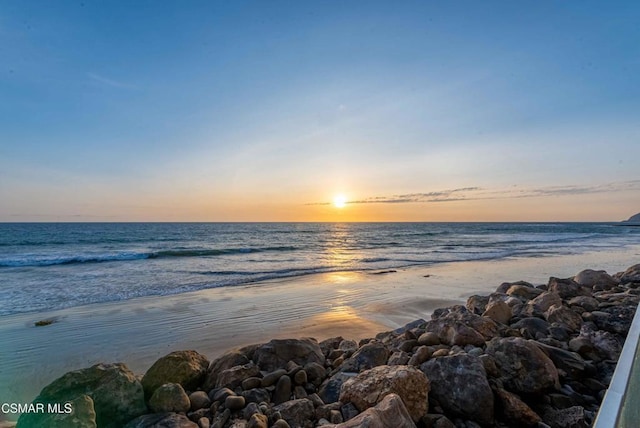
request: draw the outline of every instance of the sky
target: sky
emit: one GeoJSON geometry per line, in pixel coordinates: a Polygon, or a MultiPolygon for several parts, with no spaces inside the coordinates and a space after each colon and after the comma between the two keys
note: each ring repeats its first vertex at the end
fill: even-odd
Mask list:
{"type": "Polygon", "coordinates": [[[599,2],[521,1],[180,1],[77,1],[0,1],[0,221],[619,221],[640,211],[640,3],[636,1],[599,2]],[[332,203],[340,194],[344,203],[332,203]]]}

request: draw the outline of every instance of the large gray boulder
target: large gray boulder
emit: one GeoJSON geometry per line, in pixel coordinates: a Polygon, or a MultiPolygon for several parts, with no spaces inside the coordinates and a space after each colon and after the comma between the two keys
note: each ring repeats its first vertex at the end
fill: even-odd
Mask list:
{"type": "Polygon", "coordinates": [[[302,339],[275,339],[258,347],[255,351],[253,358],[254,362],[263,370],[270,372],[280,368],[284,368],[289,361],[302,365],[312,362],[324,364],[325,357],[317,341],[311,338],[304,338],[302,339]]]}
{"type": "Polygon", "coordinates": [[[485,352],[493,357],[506,389],[518,393],[528,393],[533,394],[540,393],[550,388],[559,387],[558,371],[552,361],[534,342],[515,337],[497,338],[489,342],[485,352]]]}
{"type": "Polygon", "coordinates": [[[157,360],[145,374],[142,379],[142,383],[146,397],[150,398],[155,390],[160,386],[167,383],[178,383],[187,391],[194,391],[201,385],[204,380],[209,364],[208,359],[203,355],[191,350],[184,351],[175,351],[157,360]]]}
{"type": "MultiPolygon", "coordinates": [[[[34,402],[43,403],[62,403],[78,401],[82,406],[82,412],[90,419],[92,414],[89,403],[83,396],[90,397],[93,403],[93,408],[95,412],[95,421],[98,428],[115,428],[120,427],[130,420],[147,412],[142,386],[134,374],[123,363],[109,364],[100,363],[91,367],[66,373],[44,388],[34,402]]],[[[17,428],[26,428],[46,426],[47,413],[32,413],[21,416],[17,423],[17,428]]],[[[77,426],[83,426],[80,422],[77,426]]]]}
{"type": "Polygon", "coordinates": [[[430,395],[438,401],[445,410],[467,419],[473,420],[485,425],[493,424],[494,397],[486,376],[485,368],[480,358],[466,354],[434,358],[424,363],[420,367],[430,381],[431,388],[430,395]]]}
{"type": "Polygon", "coordinates": [[[360,412],[379,404],[389,393],[395,393],[400,397],[414,422],[418,422],[428,411],[428,395],[430,388],[429,381],[423,372],[415,367],[404,365],[389,366],[385,365],[366,370],[355,377],[347,380],[342,386],[339,401],[345,403],[352,402],[360,412]]]}

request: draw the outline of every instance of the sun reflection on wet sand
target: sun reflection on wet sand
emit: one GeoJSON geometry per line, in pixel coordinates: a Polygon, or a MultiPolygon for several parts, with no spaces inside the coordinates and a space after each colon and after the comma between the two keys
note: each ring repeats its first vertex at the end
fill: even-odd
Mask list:
{"type": "Polygon", "coordinates": [[[372,337],[381,331],[388,330],[384,325],[363,317],[353,308],[347,305],[337,305],[332,307],[327,311],[304,319],[301,325],[297,327],[296,331],[301,335],[315,337],[320,339],[329,337],[339,331],[341,336],[348,338],[372,337]]]}

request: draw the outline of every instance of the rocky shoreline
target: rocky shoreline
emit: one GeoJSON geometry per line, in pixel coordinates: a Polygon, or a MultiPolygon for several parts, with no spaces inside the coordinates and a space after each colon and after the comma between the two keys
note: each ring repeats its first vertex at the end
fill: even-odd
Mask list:
{"type": "Polygon", "coordinates": [[[550,278],[546,285],[534,285],[526,282],[504,283],[488,296],[471,296],[465,304],[435,310],[430,321],[419,319],[399,329],[356,342],[339,336],[319,342],[312,338],[276,340],[229,351],[213,361],[195,351],[176,351],[157,360],[143,376],[136,376],[123,363],[101,364],[68,373],[45,387],[33,403],[70,404],[74,412],[27,412],[18,419],[17,427],[107,427],[148,428],[155,427],[214,428],[377,427],[473,428],[478,427],[586,427],[592,424],[614,370],[640,298],[640,264],[612,276],[603,271],[586,270],[569,279],[550,278]]]}

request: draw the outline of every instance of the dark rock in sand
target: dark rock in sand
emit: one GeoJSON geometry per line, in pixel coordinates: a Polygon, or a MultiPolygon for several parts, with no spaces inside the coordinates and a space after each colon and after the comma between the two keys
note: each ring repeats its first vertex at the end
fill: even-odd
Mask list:
{"type": "Polygon", "coordinates": [[[423,372],[413,366],[379,366],[363,372],[357,376],[348,380],[342,385],[339,400],[344,403],[352,402],[360,412],[378,404],[386,396],[391,393],[397,394],[402,400],[412,419],[416,422],[427,413],[428,405],[429,381],[423,372]]]}
{"type": "Polygon", "coordinates": [[[315,339],[306,338],[302,339],[275,339],[257,348],[254,355],[254,361],[262,370],[273,371],[280,368],[284,368],[289,361],[303,365],[310,362],[315,362],[321,364],[325,363],[325,357],[318,343],[315,339]]]}
{"type": "Polygon", "coordinates": [[[550,388],[559,387],[559,381],[557,369],[549,357],[535,344],[524,339],[512,337],[513,338],[496,338],[488,343],[486,352],[493,357],[500,372],[500,379],[508,390],[518,393],[540,393],[550,388]]]}
{"type": "Polygon", "coordinates": [[[157,360],[145,374],[141,381],[146,397],[149,399],[157,387],[167,383],[179,383],[185,390],[190,391],[196,390],[201,385],[205,378],[209,364],[208,359],[203,355],[195,351],[188,350],[173,352],[157,360]]]}
{"type": "Polygon", "coordinates": [[[150,414],[138,417],[125,425],[124,428],[198,428],[197,424],[191,421],[184,415],[173,413],[162,413],[158,414],[150,414]]]}
{"type": "Polygon", "coordinates": [[[489,385],[483,363],[479,358],[464,353],[452,356],[434,358],[421,365],[421,370],[426,374],[431,386],[430,396],[437,400],[444,409],[456,415],[466,418],[476,420],[483,424],[491,424],[493,420],[494,399],[492,391],[489,385]]]}
{"type": "MultiPolygon", "coordinates": [[[[145,413],[147,409],[144,400],[144,395],[142,386],[133,373],[123,363],[107,364],[101,363],[85,369],[69,372],[54,381],[43,389],[34,402],[41,403],[65,403],[79,399],[86,410],[85,414],[90,414],[86,400],[81,398],[85,395],[92,399],[95,412],[95,419],[98,427],[116,428],[121,426],[130,420],[145,413]]],[[[48,415],[45,413],[25,413],[18,419],[17,428],[27,428],[41,426],[45,426],[43,422],[48,415]]]]}

